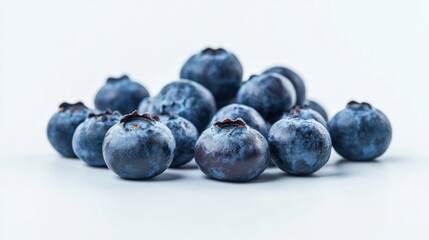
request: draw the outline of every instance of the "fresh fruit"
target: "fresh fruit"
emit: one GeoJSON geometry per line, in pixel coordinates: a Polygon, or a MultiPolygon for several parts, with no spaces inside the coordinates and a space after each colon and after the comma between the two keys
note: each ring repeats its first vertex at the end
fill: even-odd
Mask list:
{"type": "Polygon", "coordinates": [[[109,169],[121,177],[127,179],[148,179],[157,176],[166,170],[170,165],[174,156],[175,145],[175,140],[172,133],[168,127],[152,118],[149,114],[140,115],[136,111],[121,118],[120,122],[116,124],[107,131],[103,144],[103,153],[104,159],[109,169]]]}
{"type": "Polygon", "coordinates": [[[79,125],[75,131],[72,142],[73,149],[76,155],[86,163],[92,166],[106,166],[103,156],[102,147],[103,141],[106,133],[114,124],[118,123],[121,117],[120,113],[116,111],[112,112],[108,110],[98,114],[91,113],[86,120],[79,125]]]}
{"type": "Polygon", "coordinates": [[[282,116],[283,112],[289,110],[296,102],[296,93],[291,81],[290,81],[281,75],[276,73],[266,73],[268,74],[255,75],[251,76],[249,80],[244,83],[240,88],[237,94],[237,103],[246,105],[251,107],[258,111],[264,118],[266,120],[270,122],[274,122],[282,116]]]}
{"type": "Polygon", "coordinates": [[[335,151],[346,159],[357,161],[363,161],[372,160],[382,155],[388,149],[392,136],[392,130],[391,125],[387,117],[379,110],[364,102],[360,103],[352,101],[347,104],[346,108],[335,115],[331,120],[328,125],[335,151]]]}
{"type": "Polygon", "coordinates": [[[260,133],[247,125],[243,120],[239,119],[234,120],[226,119],[224,121],[215,123],[212,127],[203,132],[197,142],[195,149],[195,160],[201,171],[209,177],[223,181],[242,182],[249,181],[260,175],[265,169],[269,162],[269,150],[267,141],[260,133]]]}
{"type": "Polygon", "coordinates": [[[229,103],[231,99],[233,99],[241,83],[243,71],[241,64],[237,57],[233,54],[221,48],[217,49],[207,48],[190,57],[181,69],[180,76],[182,79],[186,79],[198,82],[210,90],[215,98],[217,106],[221,107],[229,103]]]}
{"type": "Polygon", "coordinates": [[[152,101],[153,103],[153,98],[151,97],[145,97],[140,103],[138,107],[138,112],[143,113],[151,113],[153,112],[152,105],[153,107],[152,101]]]}
{"type": "Polygon", "coordinates": [[[216,104],[212,94],[204,87],[200,84],[189,80],[178,80],[170,83],[163,87],[159,94],[154,99],[152,103],[153,114],[164,114],[166,113],[178,115],[192,122],[200,132],[204,130],[214,114],[216,110],[216,104]]]}
{"type": "Polygon", "coordinates": [[[79,102],[71,104],[64,102],[59,107],[59,111],[52,116],[48,124],[47,131],[48,140],[57,152],[59,152],[62,156],[66,157],[75,158],[77,157],[73,150],[72,145],[72,141],[73,135],[78,125],[84,121],[90,112],[90,111],[83,103],[79,102]]]}
{"type": "Polygon", "coordinates": [[[321,124],[313,119],[305,120],[298,117],[292,117],[294,118],[281,119],[272,126],[269,132],[268,140],[272,159],[279,168],[285,172],[294,175],[308,175],[317,171],[321,168],[328,162],[330,155],[332,146],[330,137],[327,129],[321,124]]]}
{"type": "Polygon", "coordinates": [[[296,91],[296,97],[297,99],[295,104],[300,106],[304,103],[306,94],[306,90],[304,82],[300,76],[293,71],[287,68],[279,66],[277,66],[268,69],[262,73],[276,73],[280,74],[285,77],[291,81],[296,91]]]}
{"type": "Polygon", "coordinates": [[[103,111],[108,109],[112,110],[116,110],[123,114],[127,114],[130,113],[138,108],[139,104],[144,98],[149,97],[149,93],[145,87],[138,83],[131,80],[126,74],[118,78],[108,78],[105,84],[97,93],[95,99],[95,104],[96,108],[103,111]]]}
{"type": "Polygon", "coordinates": [[[197,128],[189,121],[182,117],[175,115],[165,114],[163,115],[154,115],[153,118],[160,122],[165,124],[171,131],[175,139],[176,145],[176,149],[174,154],[174,158],[170,166],[170,167],[175,168],[179,167],[189,162],[193,159],[194,155],[194,151],[195,145],[199,135],[197,128]]]}
{"type": "Polygon", "coordinates": [[[241,118],[248,125],[261,133],[266,138],[268,134],[268,130],[267,125],[265,121],[261,115],[254,109],[248,106],[240,104],[230,104],[218,110],[216,114],[213,117],[208,127],[210,127],[217,122],[223,121],[223,120],[228,118],[231,119],[236,119],[241,118]]]}

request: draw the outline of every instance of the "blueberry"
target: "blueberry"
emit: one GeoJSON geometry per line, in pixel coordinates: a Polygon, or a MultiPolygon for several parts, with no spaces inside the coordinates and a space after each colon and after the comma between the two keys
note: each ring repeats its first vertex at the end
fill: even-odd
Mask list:
{"type": "Polygon", "coordinates": [[[269,162],[269,150],[267,141],[260,133],[247,125],[243,120],[239,119],[235,120],[225,119],[224,121],[215,123],[212,127],[203,132],[197,142],[195,149],[195,160],[201,171],[208,176],[212,178],[224,181],[241,182],[249,181],[260,175],[265,169],[269,162]]]}
{"type": "Polygon", "coordinates": [[[233,54],[221,48],[215,49],[207,48],[189,58],[181,69],[180,76],[183,79],[187,79],[198,82],[210,90],[214,97],[215,97],[217,106],[221,107],[229,103],[230,100],[233,99],[241,83],[243,72],[241,64],[237,57],[233,54]]]}
{"type": "Polygon", "coordinates": [[[328,162],[330,155],[332,146],[329,131],[318,122],[312,119],[306,120],[296,117],[279,120],[270,128],[268,140],[270,147],[271,155],[274,162],[280,169],[287,173],[294,175],[308,175],[317,171],[321,168],[328,162]]]}
{"type": "Polygon", "coordinates": [[[320,123],[326,128],[327,128],[327,123],[323,116],[319,114],[319,113],[305,105],[304,107],[295,106],[294,108],[289,111],[285,112],[282,117],[283,118],[285,119],[290,118],[297,117],[305,120],[312,119],[320,123]]]}
{"type": "Polygon", "coordinates": [[[153,111],[152,106],[153,108],[153,98],[151,97],[145,97],[140,103],[138,107],[138,112],[143,113],[152,113],[153,111]]]}
{"type": "Polygon", "coordinates": [[[186,80],[178,80],[166,85],[154,99],[152,104],[154,114],[162,114],[166,113],[178,115],[192,122],[200,132],[204,130],[214,114],[216,110],[216,105],[212,94],[204,87],[202,85],[192,81],[186,80]]]}
{"type": "Polygon", "coordinates": [[[102,148],[103,141],[106,133],[114,124],[118,123],[121,117],[120,113],[116,111],[112,113],[109,109],[107,111],[97,114],[89,114],[88,118],[78,126],[74,134],[72,143],[73,149],[77,156],[89,165],[94,166],[106,166],[106,164],[103,157],[102,148]]]}
{"type": "Polygon", "coordinates": [[[329,119],[328,116],[328,115],[325,109],[318,103],[314,101],[308,99],[304,101],[303,106],[307,106],[312,109],[318,112],[324,118],[327,123],[329,119]]]}
{"type": "Polygon", "coordinates": [[[352,101],[347,104],[346,108],[335,115],[331,120],[328,125],[335,151],[346,159],[357,161],[361,161],[372,160],[382,155],[387,149],[391,141],[392,135],[392,130],[391,125],[387,117],[380,111],[374,108],[369,104],[364,102],[362,103],[352,101]]]}
{"type": "Polygon", "coordinates": [[[108,168],[121,177],[127,179],[146,179],[154,177],[165,171],[170,165],[174,157],[175,141],[171,131],[163,124],[155,120],[148,114],[139,115],[137,111],[124,116],[119,122],[109,129],[103,142],[103,155],[108,168]]]}
{"type": "Polygon", "coordinates": [[[189,162],[193,159],[194,155],[194,151],[195,145],[199,135],[196,127],[189,121],[177,115],[172,115],[166,114],[164,115],[154,115],[153,117],[157,120],[166,125],[171,131],[175,139],[176,144],[176,148],[173,161],[169,167],[175,168],[179,167],[189,162]]]}
{"type": "Polygon", "coordinates": [[[296,95],[295,90],[291,82],[280,74],[272,73],[266,73],[268,74],[255,75],[251,76],[249,80],[242,85],[237,94],[237,103],[246,105],[252,107],[256,110],[268,121],[273,122],[282,116],[283,112],[290,109],[291,107],[295,105],[296,99],[296,95]]]}
{"type": "Polygon", "coordinates": [[[224,107],[217,111],[217,112],[212,119],[208,127],[210,127],[217,122],[222,121],[227,118],[232,119],[236,119],[241,118],[247,124],[251,127],[258,131],[266,138],[268,134],[268,130],[267,125],[265,121],[261,115],[254,109],[248,106],[240,104],[231,104],[224,107]]]}
{"type": "Polygon", "coordinates": [[[120,111],[123,115],[130,113],[138,108],[140,102],[145,98],[149,96],[149,93],[145,87],[138,83],[130,80],[130,79],[126,74],[121,77],[117,78],[108,78],[105,84],[97,93],[95,99],[95,104],[96,108],[103,111],[108,109],[120,111]]]}
{"type": "Polygon", "coordinates": [[[304,82],[300,76],[293,71],[287,68],[279,66],[278,66],[270,68],[263,72],[266,73],[276,73],[280,74],[285,77],[291,81],[296,91],[296,95],[297,99],[296,101],[296,105],[301,105],[304,103],[306,94],[306,90],[304,82]]]}
{"type": "Polygon", "coordinates": [[[90,112],[90,111],[83,103],[79,102],[74,104],[62,103],[59,107],[59,111],[52,116],[48,124],[47,131],[48,140],[57,152],[59,152],[62,156],[66,157],[75,158],[77,157],[73,150],[72,145],[72,141],[73,135],[78,125],[84,121],[90,112]]]}

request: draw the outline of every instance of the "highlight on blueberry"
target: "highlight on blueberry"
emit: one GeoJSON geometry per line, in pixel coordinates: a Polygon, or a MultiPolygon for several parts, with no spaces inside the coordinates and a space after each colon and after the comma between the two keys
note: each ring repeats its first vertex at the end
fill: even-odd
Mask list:
{"type": "Polygon", "coordinates": [[[118,78],[109,77],[105,84],[97,93],[94,102],[97,109],[102,111],[110,109],[111,110],[116,110],[123,114],[127,114],[137,110],[140,103],[144,98],[149,97],[149,93],[145,87],[140,84],[136,82],[131,80],[126,74],[118,78]]]}
{"type": "Polygon", "coordinates": [[[103,142],[106,132],[115,124],[119,122],[121,115],[118,111],[113,111],[108,110],[97,114],[90,113],[87,119],[78,126],[74,133],[72,143],[73,149],[76,155],[86,163],[91,166],[95,166],[99,167],[106,166],[103,156],[102,147],[103,142]]]}
{"type": "Polygon", "coordinates": [[[169,128],[160,122],[156,121],[151,115],[147,114],[140,115],[136,110],[134,112],[121,118],[120,122],[111,127],[107,132],[103,144],[103,156],[108,168],[121,177],[125,179],[148,179],[157,176],[166,170],[172,162],[174,155],[175,146],[176,146],[174,137],[169,128]]]}
{"type": "Polygon", "coordinates": [[[306,99],[308,100],[305,100],[302,106],[306,106],[312,109],[320,114],[324,118],[327,123],[329,119],[329,118],[327,113],[325,109],[318,103],[316,101],[310,100],[306,99]]]}
{"type": "Polygon", "coordinates": [[[392,138],[392,128],[388,119],[384,113],[365,102],[359,103],[355,101],[352,101],[347,104],[346,108],[335,115],[330,121],[328,125],[335,151],[343,157],[350,160],[357,161],[366,161],[375,159],[383,154],[389,146],[392,138]]]}
{"type": "Polygon", "coordinates": [[[217,49],[207,48],[190,57],[183,66],[180,72],[180,78],[194,81],[199,83],[206,87],[213,95],[216,101],[217,106],[221,107],[228,104],[230,100],[234,98],[242,80],[243,70],[240,62],[236,56],[222,48],[217,49]]]}
{"type": "Polygon", "coordinates": [[[251,181],[262,173],[267,167],[270,158],[268,144],[266,140],[261,133],[250,127],[241,119],[232,120],[226,119],[220,122],[217,122],[210,128],[203,132],[197,142],[195,149],[195,161],[202,172],[209,177],[222,181],[241,182],[251,181]]]}
{"type": "Polygon", "coordinates": [[[73,134],[80,123],[84,121],[87,117],[90,111],[82,102],[78,102],[74,104],[63,102],[59,107],[59,111],[53,115],[49,121],[47,128],[47,133],[48,139],[51,144],[58,153],[65,157],[73,158],[77,157],[73,150],[72,143],[73,134]]]}

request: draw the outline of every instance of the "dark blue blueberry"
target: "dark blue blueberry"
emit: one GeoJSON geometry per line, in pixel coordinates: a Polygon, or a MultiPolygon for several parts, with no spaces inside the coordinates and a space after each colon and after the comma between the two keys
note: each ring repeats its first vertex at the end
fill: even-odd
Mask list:
{"type": "Polygon", "coordinates": [[[174,157],[175,141],[171,131],[163,124],[155,120],[148,114],[139,115],[136,110],[131,114],[125,115],[120,121],[107,131],[103,144],[103,155],[108,168],[121,177],[127,179],[146,179],[154,177],[165,171],[170,165],[174,157]]]}
{"type": "Polygon", "coordinates": [[[324,108],[321,105],[314,101],[306,99],[303,105],[303,106],[307,106],[312,109],[319,113],[324,118],[327,123],[328,121],[328,115],[324,108]]]}
{"type": "Polygon", "coordinates": [[[79,102],[74,104],[62,103],[59,107],[59,111],[52,116],[48,124],[47,131],[48,140],[57,152],[59,152],[62,156],[66,157],[75,158],[77,157],[73,150],[72,145],[72,141],[73,135],[75,131],[79,124],[83,122],[87,117],[90,111],[83,103],[79,102]]]}
{"type": "Polygon", "coordinates": [[[140,84],[131,80],[126,74],[121,77],[117,78],[108,78],[105,85],[98,91],[95,100],[95,104],[96,108],[103,111],[108,109],[120,111],[124,115],[130,113],[138,108],[140,102],[145,98],[149,96],[149,92],[140,84]]]}
{"type": "Polygon", "coordinates": [[[328,124],[330,134],[332,138],[333,146],[337,153],[349,160],[362,161],[372,160],[382,155],[387,149],[391,141],[392,135],[392,130],[391,125],[387,117],[380,111],[374,108],[369,104],[364,102],[362,103],[352,101],[348,103],[346,108],[335,115],[328,124]]]}
{"type": "Polygon", "coordinates": [[[228,118],[231,119],[236,119],[240,118],[246,122],[246,124],[258,131],[266,138],[268,134],[268,130],[267,125],[265,121],[261,115],[254,109],[248,106],[240,104],[231,104],[222,108],[215,114],[210,123],[208,127],[210,127],[217,122],[223,121],[223,120],[228,118]]]}
{"type": "Polygon", "coordinates": [[[270,68],[263,72],[266,73],[276,73],[280,74],[285,77],[291,81],[296,91],[297,100],[296,101],[296,105],[300,106],[304,103],[306,94],[306,90],[304,82],[300,76],[293,71],[287,68],[279,66],[278,66],[270,68]]]}
{"type": "Polygon", "coordinates": [[[270,147],[271,155],[274,162],[279,168],[287,173],[294,175],[308,175],[317,171],[325,165],[328,161],[330,156],[332,145],[328,130],[318,122],[312,119],[308,120],[304,120],[295,116],[294,118],[282,119],[275,123],[270,130],[268,140],[270,147]]]}
{"type": "Polygon", "coordinates": [[[143,113],[151,113],[153,112],[152,105],[153,107],[152,101],[153,103],[153,98],[151,97],[146,97],[148,98],[144,98],[140,103],[138,108],[138,112],[143,113]]]}
{"type": "Polygon", "coordinates": [[[152,104],[154,114],[161,114],[166,113],[178,115],[192,122],[200,132],[204,130],[214,114],[216,110],[216,105],[212,94],[204,87],[202,85],[192,81],[186,80],[178,80],[166,85],[154,99],[152,104]]]}
{"type": "Polygon", "coordinates": [[[315,120],[320,123],[326,128],[327,128],[327,121],[323,118],[324,117],[314,110],[306,106],[302,107],[296,106],[294,108],[289,111],[285,112],[282,117],[284,119],[296,117],[306,120],[311,119],[315,120]]]}
{"type": "Polygon", "coordinates": [[[189,162],[193,159],[194,155],[194,151],[195,145],[199,135],[197,128],[189,121],[184,118],[174,115],[164,114],[166,115],[155,115],[154,118],[167,126],[171,131],[175,139],[176,144],[176,148],[173,161],[169,167],[175,168],[179,167],[189,162]]]}
{"type": "Polygon", "coordinates": [[[251,76],[249,80],[242,85],[237,94],[237,103],[246,105],[252,107],[256,110],[268,121],[273,122],[282,116],[283,112],[290,109],[291,107],[295,105],[296,99],[296,95],[295,90],[291,82],[280,74],[273,73],[264,74],[251,76]]]}
{"type": "Polygon", "coordinates": [[[248,126],[240,119],[235,120],[225,119],[224,121],[215,123],[212,127],[203,132],[197,142],[195,149],[195,160],[201,171],[208,176],[212,178],[224,181],[241,182],[249,181],[260,175],[266,168],[269,162],[269,149],[267,141],[259,132],[248,126]]]}
{"type": "Polygon", "coordinates": [[[78,126],[73,136],[73,142],[72,140],[73,149],[77,156],[89,165],[94,166],[106,166],[103,156],[102,147],[103,141],[106,133],[114,124],[118,123],[121,117],[120,113],[116,111],[112,113],[110,110],[97,114],[89,114],[88,118],[78,126]]]}
{"type": "Polygon", "coordinates": [[[180,76],[183,79],[187,79],[198,82],[211,91],[216,100],[217,106],[220,107],[229,103],[231,99],[233,99],[241,83],[243,71],[239,60],[235,55],[221,48],[215,49],[208,48],[190,57],[181,69],[180,76]]]}

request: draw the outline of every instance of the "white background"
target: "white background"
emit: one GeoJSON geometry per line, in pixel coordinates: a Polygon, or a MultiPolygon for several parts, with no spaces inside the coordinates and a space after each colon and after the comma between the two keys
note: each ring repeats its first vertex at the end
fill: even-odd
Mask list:
{"type": "Polygon", "coordinates": [[[130,1],[73,0],[67,1],[0,0],[0,239],[183,239],[249,239],[253,238],[294,239],[428,239],[429,189],[428,137],[429,105],[429,1],[226,1],[130,1]],[[206,46],[223,47],[234,52],[242,62],[246,78],[272,65],[281,64],[295,69],[306,81],[309,97],[318,100],[327,108],[331,116],[352,99],[370,102],[390,118],[394,132],[393,141],[387,153],[374,163],[348,163],[333,153],[329,164],[311,177],[292,177],[270,168],[255,182],[247,184],[223,183],[207,179],[196,169],[170,170],[151,181],[141,182],[121,180],[106,169],[89,168],[78,160],[63,159],[50,147],[46,137],[46,124],[61,102],[81,100],[92,107],[95,93],[108,76],[117,76],[126,73],[146,86],[154,96],[163,85],[178,78],[180,67],[188,57],[206,46]]]}

